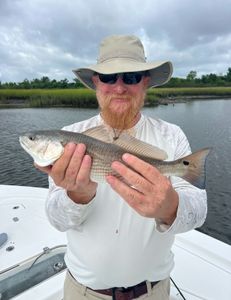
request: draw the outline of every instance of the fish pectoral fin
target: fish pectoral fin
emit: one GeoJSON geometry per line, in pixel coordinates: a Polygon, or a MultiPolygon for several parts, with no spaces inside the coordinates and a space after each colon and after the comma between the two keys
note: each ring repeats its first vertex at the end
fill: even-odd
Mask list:
{"type": "Polygon", "coordinates": [[[119,146],[125,150],[125,151],[130,153],[148,158],[159,160],[164,160],[168,158],[167,153],[163,150],[157,147],[150,144],[137,139],[129,134],[125,133],[122,132],[119,137],[119,138],[114,141],[113,143],[119,146]]]}
{"type": "Polygon", "coordinates": [[[126,182],[124,178],[122,176],[112,169],[110,163],[103,163],[101,158],[95,157],[94,157],[91,170],[91,174],[90,176],[92,181],[94,181],[98,183],[105,183],[105,177],[108,175],[112,175],[124,182],[126,182]]]}
{"type": "Polygon", "coordinates": [[[91,180],[95,181],[99,183],[105,182],[105,176],[111,173],[112,171],[110,164],[108,163],[103,162],[101,158],[96,156],[95,155],[92,163],[91,172],[91,180]]]}

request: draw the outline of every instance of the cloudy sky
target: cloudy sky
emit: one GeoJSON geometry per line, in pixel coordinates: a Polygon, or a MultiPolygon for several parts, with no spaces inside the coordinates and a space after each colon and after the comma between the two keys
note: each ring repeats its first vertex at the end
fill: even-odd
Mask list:
{"type": "Polygon", "coordinates": [[[98,43],[104,37],[111,34],[134,34],[140,37],[145,47],[147,60],[172,60],[174,67],[174,76],[181,77],[186,77],[190,70],[195,70],[199,76],[210,73],[225,74],[231,65],[231,0],[100,0],[0,0],[0,82],[7,82],[11,81],[16,82],[46,76],[57,80],[68,78],[71,82],[74,77],[72,69],[95,63],[98,51],[98,43]]]}

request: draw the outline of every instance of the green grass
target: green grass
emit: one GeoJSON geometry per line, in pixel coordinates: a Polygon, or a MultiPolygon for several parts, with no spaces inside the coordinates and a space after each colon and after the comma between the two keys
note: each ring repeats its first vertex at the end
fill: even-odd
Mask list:
{"type": "Polygon", "coordinates": [[[62,106],[66,106],[89,107],[96,107],[97,104],[94,92],[86,89],[35,89],[27,90],[21,89],[23,90],[13,89],[2,89],[0,92],[0,103],[4,105],[5,104],[17,104],[18,100],[23,100],[24,106],[29,107],[39,107],[62,106]]]}
{"type": "Polygon", "coordinates": [[[191,88],[159,88],[149,89],[147,95],[146,99],[150,106],[154,105],[157,103],[161,102],[161,100],[165,100],[169,101],[170,99],[174,99],[187,100],[191,98],[192,100],[194,97],[198,98],[202,98],[206,96],[211,97],[230,97],[231,99],[231,87],[193,87],[191,88]]]}
{"type": "MultiPolygon", "coordinates": [[[[84,88],[82,89],[0,89],[0,103],[1,107],[6,106],[36,107],[66,106],[79,107],[97,107],[97,103],[96,99],[95,92],[84,88]]],[[[147,95],[146,100],[149,105],[153,105],[158,104],[161,99],[181,98],[185,97],[196,96],[204,96],[231,97],[231,87],[207,87],[203,88],[201,87],[199,88],[161,88],[149,89],[147,95]]]]}
{"type": "Polygon", "coordinates": [[[163,88],[149,89],[148,93],[153,94],[154,94],[160,97],[173,96],[193,96],[202,95],[222,96],[226,96],[231,95],[231,87],[190,87],[186,88],[163,88]]]}

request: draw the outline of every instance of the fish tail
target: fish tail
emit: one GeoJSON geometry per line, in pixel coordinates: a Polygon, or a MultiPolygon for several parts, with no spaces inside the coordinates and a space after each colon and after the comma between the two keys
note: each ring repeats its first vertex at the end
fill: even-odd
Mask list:
{"type": "Polygon", "coordinates": [[[181,164],[184,166],[186,171],[184,175],[182,176],[181,177],[198,188],[203,189],[205,188],[206,172],[205,165],[206,163],[206,159],[208,155],[211,150],[211,148],[204,148],[187,156],[180,159],[181,164]]]}

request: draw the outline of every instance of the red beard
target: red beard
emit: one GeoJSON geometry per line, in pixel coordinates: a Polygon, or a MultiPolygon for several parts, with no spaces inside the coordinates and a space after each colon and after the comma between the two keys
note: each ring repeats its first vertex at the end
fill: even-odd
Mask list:
{"type": "MultiPolygon", "coordinates": [[[[140,102],[140,99],[132,97],[128,95],[117,95],[103,96],[103,102],[102,99],[102,95],[101,97],[101,101],[99,101],[100,106],[101,110],[101,115],[105,122],[113,128],[122,130],[124,129],[128,129],[134,126],[135,121],[138,115],[139,115],[140,109],[143,108],[145,92],[143,98],[140,102]],[[117,98],[127,100],[127,104],[126,102],[121,104],[117,103],[115,105],[112,101],[117,98]]],[[[96,97],[100,97],[99,93],[96,97]]]]}

